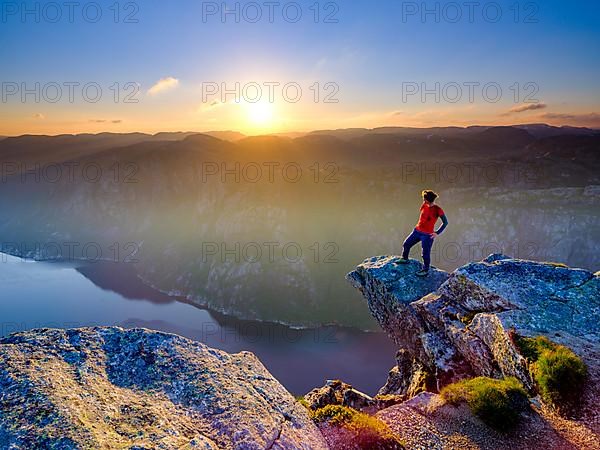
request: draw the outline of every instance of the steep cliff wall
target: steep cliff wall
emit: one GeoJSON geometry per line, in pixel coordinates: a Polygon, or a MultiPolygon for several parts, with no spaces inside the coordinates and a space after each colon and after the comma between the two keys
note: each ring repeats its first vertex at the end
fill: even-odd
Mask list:
{"type": "Polygon", "coordinates": [[[531,389],[532,382],[524,360],[517,351],[511,337],[512,329],[524,336],[548,335],[553,340],[568,346],[581,356],[595,364],[594,356],[600,352],[600,274],[552,263],[544,263],[510,258],[499,254],[494,254],[479,262],[470,263],[449,274],[435,269],[425,280],[414,276],[420,265],[415,261],[408,265],[397,265],[397,256],[381,256],[368,259],[347,275],[347,279],[362,292],[373,315],[382,327],[399,346],[398,363],[390,373],[387,385],[382,389],[382,393],[395,393],[412,395],[423,389],[436,390],[452,381],[469,376],[515,376],[531,389]]]}

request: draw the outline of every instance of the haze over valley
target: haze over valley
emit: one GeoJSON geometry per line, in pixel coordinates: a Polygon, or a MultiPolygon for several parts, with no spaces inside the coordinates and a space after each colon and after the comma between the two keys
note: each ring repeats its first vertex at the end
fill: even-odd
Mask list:
{"type": "Polygon", "coordinates": [[[106,259],[129,263],[143,282],[164,292],[187,298],[188,302],[243,319],[279,322],[299,327],[333,324],[369,329],[377,329],[359,295],[344,281],[344,274],[367,255],[399,252],[406,233],[415,226],[422,188],[436,189],[451,225],[435,245],[431,264],[446,271],[496,252],[539,261],[557,261],[592,270],[599,265],[600,133],[594,129],[531,125],[508,127],[348,129],[312,132],[299,137],[277,136],[245,137],[234,132],[218,133],[100,134],[10,137],[0,141],[3,186],[0,192],[0,229],[5,253],[39,259],[106,259]]]}

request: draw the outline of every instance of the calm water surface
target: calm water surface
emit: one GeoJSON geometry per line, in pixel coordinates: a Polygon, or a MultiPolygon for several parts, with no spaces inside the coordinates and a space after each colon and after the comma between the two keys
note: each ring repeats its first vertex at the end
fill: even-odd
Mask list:
{"type": "Polygon", "coordinates": [[[328,327],[312,330],[294,330],[280,325],[236,320],[212,313],[162,294],[144,285],[137,279],[131,266],[108,262],[86,263],[56,263],[27,261],[0,253],[0,335],[4,336],[16,331],[45,327],[63,328],[100,325],[104,326],[143,327],[179,334],[229,352],[247,350],[255,353],[275,377],[294,394],[302,394],[314,387],[322,385],[326,379],[339,378],[354,385],[358,389],[373,394],[385,383],[387,373],[394,363],[395,346],[383,333],[366,333],[346,328],[328,327]]]}

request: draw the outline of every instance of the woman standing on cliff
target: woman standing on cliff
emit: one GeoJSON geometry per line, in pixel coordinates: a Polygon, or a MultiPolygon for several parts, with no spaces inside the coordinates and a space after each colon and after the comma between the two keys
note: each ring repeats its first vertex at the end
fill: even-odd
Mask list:
{"type": "Polygon", "coordinates": [[[412,232],[405,240],[403,244],[403,253],[402,257],[397,263],[404,264],[408,263],[408,259],[411,248],[420,241],[422,248],[422,256],[424,265],[423,269],[415,274],[422,277],[429,275],[431,249],[435,238],[444,231],[448,224],[448,221],[442,208],[434,204],[438,195],[431,190],[422,190],[423,203],[420,209],[420,215],[418,223],[412,232]],[[442,225],[438,229],[433,231],[438,218],[442,220],[442,225]]]}

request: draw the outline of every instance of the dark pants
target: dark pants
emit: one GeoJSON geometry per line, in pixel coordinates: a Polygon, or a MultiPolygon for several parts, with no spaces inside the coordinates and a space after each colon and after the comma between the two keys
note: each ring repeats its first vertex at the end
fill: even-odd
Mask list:
{"type": "Polygon", "coordinates": [[[411,248],[420,241],[422,248],[422,256],[425,270],[428,270],[430,266],[430,260],[431,250],[433,243],[434,239],[432,235],[418,231],[419,230],[414,229],[412,233],[407,237],[403,244],[403,253],[402,257],[407,260],[411,248]]]}

